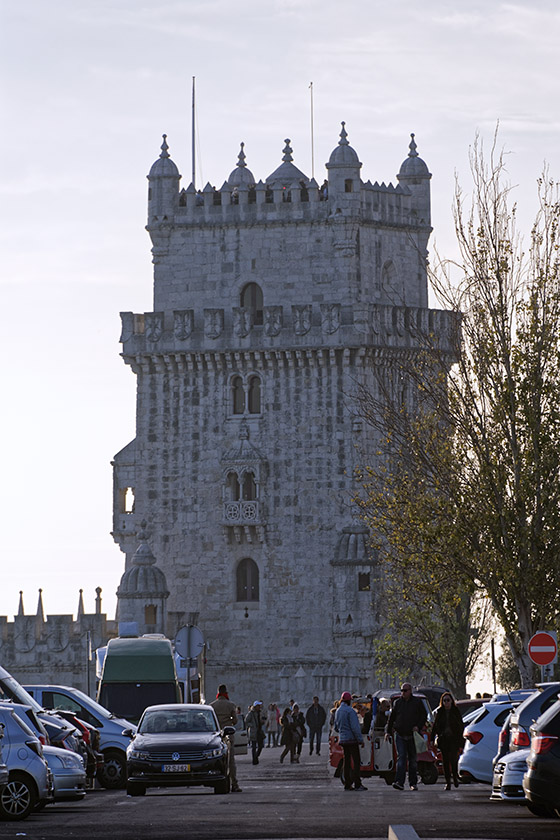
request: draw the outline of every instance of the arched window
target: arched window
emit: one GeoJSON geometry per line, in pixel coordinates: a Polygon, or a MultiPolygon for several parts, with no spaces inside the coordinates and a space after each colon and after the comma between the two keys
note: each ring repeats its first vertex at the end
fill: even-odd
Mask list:
{"type": "Polygon", "coordinates": [[[255,501],[257,497],[257,488],[253,472],[247,472],[243,478],[242,491],[242,497],[243,501],[255,501]]]}
{"type": "Polygon", "coordinates": [[[262,326],[263,322],[263,294],[259,285],[253,282],[247,284],[242,290],[240,298],[240,306],[247,309],[252,312],[253,325],[258,326],[262,326]]]}
{"type": "Polygon", "coordinates": [[[227,489],[228,501],[240,501],[240,488],[237,474],[234,472],[229,472],[227,479],[227,489]]]}
{"type": "Polygon", "coordinates": [[[259,601],[259,572],[257,564],[250,558],[244,558],[239,563],[237,567],[236,578],[236,585],[237,601],[259,601]]]}
{"type": "Polygon", "coordinates": [[[248,410],[250,414],[259,414],[261,411],[261,384],[258,376],[252,376],[249,378],[248,389],[248,410]]]}
{"type": "Polygon", "coordinates": [[[243,385],[243,381],[241,376],[234,376],[231,383],[233,400],[233,414],[243,414],[245,410],[245,393],[243,385]]]}

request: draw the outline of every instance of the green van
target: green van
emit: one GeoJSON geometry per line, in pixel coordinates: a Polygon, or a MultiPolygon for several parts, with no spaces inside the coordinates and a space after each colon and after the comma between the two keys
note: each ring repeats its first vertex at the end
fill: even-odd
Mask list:
{"type": "Polygon", "coordinates": [[[137,723],[145,708],[151,705],[167,703],[183,703],[181,690],[177,675],[171,642],[165,638],[134,637],[136,638],[117,638],[109,640],[103,664],[103,668],[98,688],[97,700],[103,706],[108,709],[115,715],[137,723]]]}

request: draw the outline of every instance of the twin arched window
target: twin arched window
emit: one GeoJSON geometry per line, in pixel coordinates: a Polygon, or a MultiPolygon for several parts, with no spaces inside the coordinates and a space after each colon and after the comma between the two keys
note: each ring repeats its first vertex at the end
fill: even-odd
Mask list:
{"type": "Polygon", "coordinates": [[[255,501],[257,498],[257,486],[253,472],[248,471],[240,478],[236,472],[230,472],[227,477],[228,501],[255,501]]]}
{"type": "Polygon", "coordinates": [[[253,414],[261,414],[261,383],[260,378],[256,375],[249,376],[246,382],[241,375],[236,375],[231,379],[232,403],[232,412],[234,415],[253,414]]]}
{"type": "Polygon", "coordinates": [[[244,558],[238,563],[236,574],[236,601],[259,601],[259,570],[255,561],[250,558],[244,558]]]}

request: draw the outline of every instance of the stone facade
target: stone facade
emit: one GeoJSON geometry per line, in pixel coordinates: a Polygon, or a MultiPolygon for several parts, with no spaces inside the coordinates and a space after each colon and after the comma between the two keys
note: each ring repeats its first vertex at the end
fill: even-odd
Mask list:
{"type": "Polygon", "coordinates": [[[427,246],[430,233],[430,173],[417,153],[414,135],[395,186],[362,181],[359,158],[349,143],[343,123],[339,141],[327,164],[327,178],[322,187],[295,167],[287,140],[279,168],[258,182],[246,166],[243,144],[237,166],[220,189],[181,190],[179,171],[169,156],[166,139],[149,175],[148,224],[154,262],[154,311],[122,314],[123,359],[137,376],[137,437],[114,458],[114,538],[126,555],[125,577],[134,565],[141,519],[147,521],[146,539],[164,579],[157,594],[120,585],[118,615],[124,593],[142,632],[158,630],[172,638],[180,625],[196,622],[207,642],[206,695],[212,697],[219,682],[225,681],[236,701],[310,699],[315,692],[328,701],[345,689],[362,692],[375,686],[372,645],[380,624],[377,559],[368,548],[368,536],[351,505],[358,451],[375,449],[370,430],[359,419],[353,397],[359,383],[375,389],[379,372],[391,377],[393,363],[416,347],[420,330],[445,337],[449,326],[447,313],[428,309],[427,246]]]}

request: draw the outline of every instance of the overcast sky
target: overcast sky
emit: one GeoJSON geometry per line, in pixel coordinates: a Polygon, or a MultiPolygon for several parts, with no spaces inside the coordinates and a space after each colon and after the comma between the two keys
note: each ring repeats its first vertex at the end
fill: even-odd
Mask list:
{"type": "Polygon", "coordinates": [[[535,182],[546,160],[553,176],[560,178],[559,59],[560,11],[556,0],[505,3],[494,0],[392,0],[244,0],[114,0],[3,0],[0,24],[1,101],[1,294],[0,358],[2,367],[0,615],[14,616],[22,589],[27,613],[36,611],[38,587],[42,587],[46,613],[76,613],[79,589],[83,587],[86,611],[94,610],[95,586],[103,587],[103,608],[113,618],[124,557],[110,537],[112,510],[111,457],[134,437],[135,378],[119,357],[120,311],[149,311],[152,307],[150,241],[145,231],[147,172],[158,154],[164,131],[186,187],[191,175],[191,79],[196,75],[198,131],[197,186],[221,185],[236,164],[240,141],[244,141],[247,163],[258,180],[279,166],[285,138],[291,138],[295,165],[311,176],[310,81],[314,91],[315,177],[320,181],[344,119],[351,145],[358,151],[364,180],[394,181],[414,131],[419,152],[431,170],[434,236],[440,251],[452,254],[451,206],[455,171],[468,188],[468,151],[477,131],[489,145],[498,119],[522,219],[527,226],[536,207],[535,182]]]}

